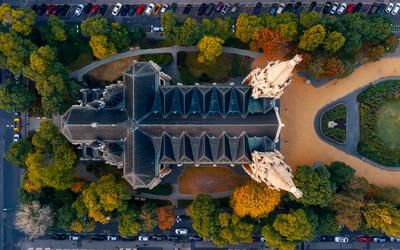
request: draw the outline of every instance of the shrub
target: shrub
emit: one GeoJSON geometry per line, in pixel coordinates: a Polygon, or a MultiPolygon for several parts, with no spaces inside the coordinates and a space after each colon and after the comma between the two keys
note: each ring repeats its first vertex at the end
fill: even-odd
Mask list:
{"type": "Polygon", "coordinates": [[[340,143],[344,143],[346,140],[346,117],[347,115],[346,106],[342,104],[340,104],[326,111],[322,116],[321,124],[322,132],[324,135],[335,141],[340,143]],[[339,125],[337,125],[333,128],[329,128],[328,125],[329,121],[333,121],[337,123],[339,125]]]}
{"type": "Polygon", "coordinates": [[[140,56],[139,60],[142,61],[150,61],[150,60],[156,63],[165,67],[171,64],[173,60],[172,55],[168,53],[161,53],[159,54],[149,54],[140,56]]]}

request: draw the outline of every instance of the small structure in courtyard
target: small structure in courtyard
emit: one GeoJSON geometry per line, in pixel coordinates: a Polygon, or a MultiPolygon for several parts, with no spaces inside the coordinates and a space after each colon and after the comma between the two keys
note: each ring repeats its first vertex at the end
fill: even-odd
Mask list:
{"type": "Polygon", "coordinates": [[[262,182],[266,184],[273,189],[289,191],[288,192],[292,193],[296,198],[301,198],[303,193],[295,185],[292,179],[293,176],[291,168],[283,161],[284,157],[279,151],[275,150],[271,152],[262,152],[254,151],[252,154],[252,164],[243,165],[244,170],[256,181],[260,183],[262,182]]]}
{"type": "Polygon", "coordinates": [[[270,62],[264,69],[257,68],[250,72],[250,74],[243,80],[243,84],[247,84],[252,86],[252,97],[256,99],[261,98],[269,98],[278,99],[283,93],[284,88],[291,83],[291,78],[294,67],[302,61],[301,55],[295,55],[292,60],[286,61],[278,61],[270,62]]]}

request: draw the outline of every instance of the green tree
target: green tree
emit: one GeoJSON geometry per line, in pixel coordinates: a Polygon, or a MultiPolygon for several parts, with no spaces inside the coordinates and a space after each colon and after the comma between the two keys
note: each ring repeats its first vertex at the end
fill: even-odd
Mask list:
{"type": "Polygon", "coordinates": [[[12,9],[7,3],[3,3],[0,7],[0,21],[3,25],[11,27],[11,29],[15,31],[24,35],[28,35],[31,33],[32,27],[35,22],[36,15],[34,11],[30,8],[18,9],[12,9]]]}
{"type": "Polygon", "coordinates": [[[278,214],[273,222],[273,226],[276,231],[281,235],[286,237],[290,241],[311,240],[315,232],[315,228],[310,222],[305,211],[302,209],[298,209],[285,214],[278,214]]]}
{"type": "Polygon", "coordinates": [[[91,37],[95,36],[104,35],[108,33],[109,31],[109,24],[106,18],[103,17],[99,15],[96,15],[96,16],[85,19],[80,25],[81,31],[84,36],[91,37]]]}
{"type": "Polygon", "coordinates": [[[219,18],[215,18],[211,20],[206,18],[202,20],[202,25],[204,33],[204,35],[212,36],[221,38],[222,40],[226,40],[231,37],[232,37],[232,22],[231,18],[228,17],[223,19],[219,18]]]}
{"type": "Polygon", "coordinates": [[[52,40],[60,42],[65,41],[67,40],[67,36],[65,28],[65,22],[57,17],[58,16],[50,15],[49,18],[48,22],[48,26],[52,36],[52,40]]]}
{"type": "Polygon", "coordinates": [[[197,20],[191,18],[187,18],[184,22],[182,26],[180,26],[178,40],[176,41],[178,45],[187,46],[195,45],[202,36],[202,30],[200,25],[197,21],[197,20]]]}
{"type": "Polygon", "coordinates": [[[117,50],[122,51],[126,50],[130,42],[129,35],[129,29],[125,26],[117,22],[113,22],[111,25],[111,30],[109,33],[109,37],[110,41],[114,44],[117,49],[117,50]]]}
{"type": "Polygon", "coordinates": [[[0,109],[6,110],[10,112],[14,110],[21,112],[23,112],[27,110],[31,107],[33,102],[36,98],[34,92],[27,89],[27,87],[22,84],[16,83],[12,81],[9,81],[0,87],[0,109]]]}
{"type": "Polygon", "coordinates": [[[322,24],[322,14],[319,12],[314,11],[308,12],[303,11],[303,12],[300,13],[299,23],[305,28],[309,28],[318,24],[322,24]]]}
{"type": "MultiPolygon", "coordinates": [[[[333,196],[335,192],[335,186],[329,180],[330,176],[329,172],[326,167],[321,167],[314,169],[307,166],[300,166],[297,170],[294,178],[294,182],[297,187],[302,190],[303,194],[302,198],[298,201],[306,206],[315,205],[323,207],[327,207],[333,196]]],[[[290,196],[294,199],[292,195],[290,196]]]]}
{"type": "Polygon", "coordinates": [[[340,226],[337,220],[336,219],[336,214],[332,212],[324,211],[324,213],[320,213],[319,217],[318,218],[318,223],[317,232],[322,235],[334,235],[338,234],[340,230],[340,226]]]}
{"type": "Polygon", "coordinates": [[[216,60],[222,53],[222,45],[225,41],[217,37],[208,36],[204,36],[198,43],[197,46],[199,50],[197,61],[200,63],[210,64],[214,64],[216,60]]]}
{"type": "Polygon", "coordinates": [[[274,249],[285,250],[295,250],[296,246],[296,245],[300,243],[300,241],[285,241],[282,239],[282,235],[279,234],[272,226],[267,224],[262,229],[262,234],[265,239],[266,239],[265,244],[269,247],[274,249]]]}
{"type": "Polygon", "coordinates": [[[93,36],[92,36],[89,43],[92,49],[93,53],[94,56],[100,59],[116,54],[116,49],[114,43],[111,42],[106,36],[102,35],[95,35],[93,36]]]}
{"type": "Polygon", "coordinates": [[[66,204],[64,207],[60,208],[56,211],[55,221],[55,225],[57,229],[61,229],[64,231],[70,231],[72,223],[76,218],[76,211],[69,205],[71,204],[66,204]]]}
{"type": "Polygon", "coordinates": [[[390,204],[385,202],[376,203],[370,202],[363,210],[363,214],[366,221],[368,227],[375,228],[380,230],[384,233],[389,236],[396,237],[400,237],[400,212],[397,208],[390,204]]]}
{"type": "Polygon", "coordinates": [[[154,203],[147,202],[141,207],[139,216],[141,220],[142,226],[142,230],[146,232],[151,232],[158,224],[156,213],[156,207],[154,203]]]}
{"type": "Polygon", "coordinates": [[[136,208],[130,208],[121,214],[121,215],[118,222],[118,228],[120,235],[124,238],[134,236],[136,236],[138,232],[139,232],[141,228],[141,224],[139,218],[139,214],[136,208]]]}
{"type": "Polygon", "coordinates": [[[199,194],[196,198],[191,204],[188,209],[189,214],[193,221],[193,227],[196,232],[202,237],[207,240],[211,240],[220,232],[220,227],[218,218],[219,214],[219,206],[218,202],[208,195],[203,195],[199,194]]]}
{"type": "Polygon", "coordinates": [[[244,243],[248,243],[252,242],[252,233],[254,229],[253,225],[244,221],[238,216],[229,214],[229,213],[224,212],[219,214],[219,221],[221,226],[220,237],[229,244],[238,244],[239,242],[244,243]]]}
{"type": "Polygon", "coordinates": [[[5,158],[14,165],[21,167],[25,167],[25,162],[29,152],[31,151],[31,145],[27,140],[23,139],[22,139],[17,142],[13,142],[6,152],[5,158]]]}
{"type": "Polygon", "coordinates": [[[179,29],[178,22],[175,15],[172,11],[168,11],[163,15],[161,17],[161,24],[164,30],[165,39],[171,43],[174,44],[176,44],[179,36],[179,29]]]}
{"type": "Polygon", "coordinates": [[[326,52],[332,53],[337,52],[344,44],[346,39],[345,38],[341,33],[335,31],[330,33],[326,36],[324,43],[324,48],[326,52]]]}
{"type": "Polygon", "coordinates": [[[319,24],[314,26],[313,26],[305,31],[301,37],[298,46],[299,48],[307,51],[311,51],[315,49],[324,41],[326,34],[325,28],[321,25],[319,24]]]}
{"type": "Polygon", "coordinates": [[[346,183],[352,178],[354,177],[355,171],[354,169],[342,162],[336,162],[338,161],[334,162],[333,162],[329,165],[328,170],[330,173],[330,178],[331,182],[335,183],[337,187],[340,187],[346,183]]]}
{"type": "Polygon", "coordinates": [[[312,76],[318,80],[323,78],[325,73],[324,68],[323,69],[324,64],[323,60],[320,58],[314,58],[307,66],[307,72],[312,75],[312,76]]]}
{"type": "Polygon", "coordinates": [[[245,13],[241,13],[238,18],[236,22],[236,26],[235,35],[239,40],[245,43],[247,43],[254,38],[254,34],[261,28],[260,20],[257,16],[251,15],[245,13]]]}
{"type": "MultiPolygon", "coordinates": [[[[146,36],[146,34],[143,28],[144,27],[138,26],[134,26],[130,29],[129,34],[129,36],[132,43],[134,43],[134,45],[139,45],[143,40],[146,36]]],[[[165,15],[162,16],[162,17],[163,18],[165,15]]]]}

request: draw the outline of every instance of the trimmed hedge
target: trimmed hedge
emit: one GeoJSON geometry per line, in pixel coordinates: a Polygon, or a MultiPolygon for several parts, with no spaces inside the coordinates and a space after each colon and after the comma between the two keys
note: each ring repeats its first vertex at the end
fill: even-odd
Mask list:
{"type": "Polygon", "coordinates": [[[139,191],[143,193],[145,193],[157,195],[168,195],[172,194],[172,186],[169,184],[161,184],[151,189],[147,189],[145,188],[136,190],[139,191]]]}
{"type": "Polygon", "coordinates": [[[322,133],[326,136],[337,142],[341,143],[345,143],[346,141],[346,130],[347,112],[346,107],[344,104],[340,104],[324,112],[321,123],[322,133]],[[328,125],[329,121],[334,121],[339,124],[334,128],[329,128],[328,125]]]}
{"type": "Polygon", "coordinates": [[[167,66],[172,63],[173,59],[171,54],[169,53],[161,53],[159,54],[148,54],[140,56],[139,60],[142,61],[150,61],[150,60],[162,66],[167,66]]]}
{"type": "Polygon", "coordinates": [[[358,95],[356,100],[359,102],[360,118],[360,141],[358,145],[358,150],[360,154],[374,161],[387,166],[400,167],[400,150],[392,149],[386,146],[382,140],[378,137],[377,130],[377,118],[378,112],[382,105],[389,101],[400,98],[400,80],[388,80],[373,86],[358,95]]]}

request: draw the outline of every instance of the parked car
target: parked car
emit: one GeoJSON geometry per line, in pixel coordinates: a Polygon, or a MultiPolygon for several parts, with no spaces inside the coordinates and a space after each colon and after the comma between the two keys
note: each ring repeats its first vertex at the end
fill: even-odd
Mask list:
{"type": "Polygon", "coordinates": [[[366,235],[362,235],[358,237],[355,239],[359,242],[366,243],[372,242],[372,238],[370,236],[366,235]]]}
{"type": "Polygon", "coordinates": [[[288,3],[285,5],[285,9],[284,7],[283,12],[291,12],[293,8],[293,4],[292,3],[288,3]]]}
{"type": "Polygon", "coordinates": [[[81,4],[79,4],[76,8],[74,14],[76,16],[80,16],[82,13],[84,6],[81,4]]]}
{"type": "Polygon", "coordinates": [[[92,234],[91,239],[97,241],[102,241],[106,240],[106,236],[102,235],[93,235],[92,234]]]}
{"type": "Polygon", "coordinates": [[[373,240],[373,242],[380,243],[385,243],[386,241],[386,237],[382,236],[377,236],[379,237],[374,237],[373,240]]]}
{"type": "Polygon", "coordinates": [[[335,14],[339,6],[339,3],[338,2],[334,2],[334,3],[330,11],[330,14],[333,15],[335,14]]]}
{"type": "Polygon", "coordinates": [[[152,13],[154,15],[158,15],[160,13],[162,6],[160,3],[156,3],[152,13]]]}
{"type": "Polygon", "coordinates": [[[160,241],[164,240],[164,236],[162,235],[155,235],[151,238],[155,241],[160,241]]]}
{"type": "Polygon", "coordinates": [[[325,14],[329,13],[332,7],[332,3],[330,2],[326,2],[326,3],[322,11],[323,14],[325,14]]]}
{"type": "Polygon", "coordinates": [[[94,15],[98,13],[97,12],[99,11],[100,6],[98,5],[92,5],[91,9],[90,9],[89,13],[94,15]]]}
{"type": "Polygon", "coordinates": [[[361,12],[362,8],[363,8],[363,4],[360,2],[358,3],[357,3],[353,11],[353,13],[356,13],[361,12]]]}
{"type": "Polygon", "coordinates": [[[177,215],[176,218],[176,223],[179,223],[184,220],[188,220],[191,218],[189,216],[185,215],[177,215]]]}
{"type": "Polygon", "coordinates": [[[51,4],[49,5],[48,5],[44,15],[47,16],[49,16],[55,7],[55,6],[51,4]]]}
{"type": "Polygon", "coordinates": [[[192,236],[189,236],[189,240],[196,241],[201,241],[202,239],[200,236],[196,235],[192,236]]]}
{"type": "Polygon", "coordinates": [[[179,241],[180,237],[179,239],[179,236],[174,235],[170,235],[166,237],[168,238],[167,239],[170,241],[179,241]]]}
{"type": "Polygon", "coordinates": [[[80,240],[81,236],[80,238],[80,235],[76,234],[72,234],[70,235],[69,236],[69,240],[77,241],[80,240]]]}
{"type": "Polygon", "coordinates": [[[390,241],[393,242],[400,242],[400,238],[390,237],[390,241]]]}
{"type": "Polygon", "coordinates": [[[51,15],[53,15],[57,16],[59,14],[60,10],[62,7],[62,5],[56,5],[55,8],[53,8],[52,12],[51,10],[51,15]]]}
{"type": "Polygon", "coordinates": [[[198,11],[198,15],[200,16],[204,14],[208,6],[206,3],[202,3],[199,8],[198,11]]]}
{"type": "Polygon", "coordinates": [[[122,4],[118,2],[118,4],[117,2],[112,12],[113,17],[114,16],[117,16],[122,6],[122,4]]]}
{"type": "Polygon", "coordinates": [[[240,4],[239,3],[235,3],[234,5],[233,3],[232,9],[231,7],[230,13],[233,14],[237,12],[240,8],[240,4]]]}
{"type": "Polygon", "coordinates": [[[221,11],[221,15],[226,15],[226,14],[231,6],[230,4],[226,3],[225,2],[221,11]]]}
{"type": "Polygon", "coordinates": [[[47,6],[45,5],[47,4],[42,4],[38,7],[37,12],[37,14],[40,16],[44,15],[46,11],[47,6]]]}
{"type": "Polygon", "coordinates": [[[379,6],[376,12],[376,14],[383,14],[385,10],[386,4],[385,3],[381,3],[380,5],[379,3],[379,6]]]}
{"type": "Polygon", "coordinates": [[[378,9],[379,5],[377,2],[374,2],[368,11],[368,14],[376,14],[376,13],[378,9]]]}
{"type": "Polygon", "coordinates": [[[252,12],[253,15],[257,15],[260,14],[262,6],[262,3],[258,2],[255,6],[252,12]]]}
{"type": "Polygon", "coordinates": [[[149,241],[149,236],[145,235],[140,235],[138,238],[139,241],[149,241]]]}
{"type": "Polygon", "coordinates": [[[215,12],[220,13],[221,12],[223,7],[223,3],[222,2],[218,2],[215,8],[215,12]]]}
{"type": "Polygon", "coordinates": [[[152,12],[155,6],[153,3],[149,3],[151,4],[148,4],[144,12],[145,15],[150,15],[152,12]]]}
{"type": "Polygon", "coordinates": [[[337,236],[334,238],[335,242],[340,243],[347,243],[349,242],[349,238],[346,236],[337,236]]]}
{"type": "Polygon", "coordinates": [[[187,4],[184,9],[183,11],[183,15],[184,13],[185,15],[190,13],[190,12],[192,8],[192,4],[187,4]]]}
{"type": "Polygon", "coordinates": [[[313,1],[309,6],[308,11],[310,11],[310,12],[314,10],[316,8],[317,4],[317,2],[313,1]]]}
{"type": "Polygon", "coordinates": [[[179,228],[175,229],[175,234],[180,235],[187,235],[188,233],[188,229],[184,228],[179,228]]]}
{"type": "Polygon", "coordinates": [[[13,121],[13,130],[16,134],[17,133],[21,131],[21,118],[19,117],[15,117],[13,121]]]}
{"type": "Polygon", "coordinates": [[[394,3],[390,2],[386,7],[385,12],[388,14],[390,14],[394,6],[394,3]]]}
{"type": "Polygon", "coordinates": [[[13,140],[14,142],[18,142],[20,140],[21,136],[19,133],[15,133],[13,136],[13,140]]]}
{"type": "Polygon", "coordinates": [[[103,16],[104,16],[108,8],[108,5],[104,4],[100,7],[99,14],[103,16]]]}
{"type": "Polygon", "coordinates": [[[209,16],[210,15],[214,12],[215,6],[215,4],[211,3],[209,4],[208,5],[205,11],[205,15],[209,16]]]}
{"type": "Polygon", "coordinates": [[[301,2],[296,2],[294,6],[293,7],[292,12],[297,15],[298,14],[300,13],[302,9],[302,5],[301,2]]]}
{"type": "Polygon", "coordinates": [[[343,3],[338,7],[337,12],[338,15],[342,15],[345,11],[347,7],[347,3],[343,3]]]}
{"type": "Polygon", "coordinates": [[[152,32],[163,32],[163,27],[160,27],[151,25],[150,30],[152,32]]]}
{"type": "Polygon", "coordinates": [[[333,242],[335,241],[335,237],[331,236],[319,236],[319,241],[326,242],[333,242]]]}
{"type": "Polygon", "coordinates": [[[352,13],[355,7],[355,4],[353,3],[349,3],[347,9],[346,8],[346,13],[352,13]]]}
{"type": "Polygon", "coordinates": [[[110,241],[117,241],[118,240],[118,236],[111,235],[107,235],[107,240],[110,241]]]}
{"type": "Polygon", "coordinates": [[[130,7],[130,8],[128,12],[129,17],[130,16],[133,16],[136,12],[136,8],[139,6],[135,4],[131,6],[130,7]]]}
{"type": "Polygon", "coordinates": [[[277,15],[282,13],[285,7],[285,3],[281,3],[278,7],[277,11],[276,12],[277,15]]]}
{"type": "Polygon", "coordinates": [[[83,9],[83,13],[85,14],[89,14],[90,11],[92,7],[92,5],[93,4],[89,3],[85,5],[83,9]]]}
{"type": "Polygon", "coordinates": [[[393,15],[397,15],[400,9],[400,3],[396,3],[396,4],[391,13],[393,15]]]}
{"type": "Polygon", "coordinates": [[[160,11],[161,14],[163,14],[168,10],[169,6],[170,5],[164,4],[163,3],[160,11]]]}
{"type": "Polygon", "coordinates": [[[55,240],[65,240],[67,239],[67,235],[62,233],[56,233],[52,235],[52,238],[55,240]]]}
{"type": "Polygon", "coordinates": [[[124,4],[120,11],[120,15],[122,16],[126,16],[127,15],[129,10],[131,7],[130,5],[126,4],[125,6],[124,4]]]}
{"type": "Polygon", "coordinates": [[[278,4],[275,3],[271,5],[269,13],[271,14],[269,15],[276,15],[277,10],[278,8],[278,4]]]}
{"type": "Polygon", "coordinates": [[[136,9],[136,14],[138,15],[142,15],[143,11],[144,11],[145,5],[144,4],[140,4],[136,9]]]}
{"type": "Polygon", "coordinates": [[[59,12],[60,17],[61,16],[65,16],[68,12],[70,8],[70,5],[66,4],[64,4],[61,8],[59,12]]]}
{"type": "Polygon", "coordinates": [[[176,3],[172,3],[169,8],[169,10],[173,11],[174,13],[176,11],[177,5],[176,3]]]}

